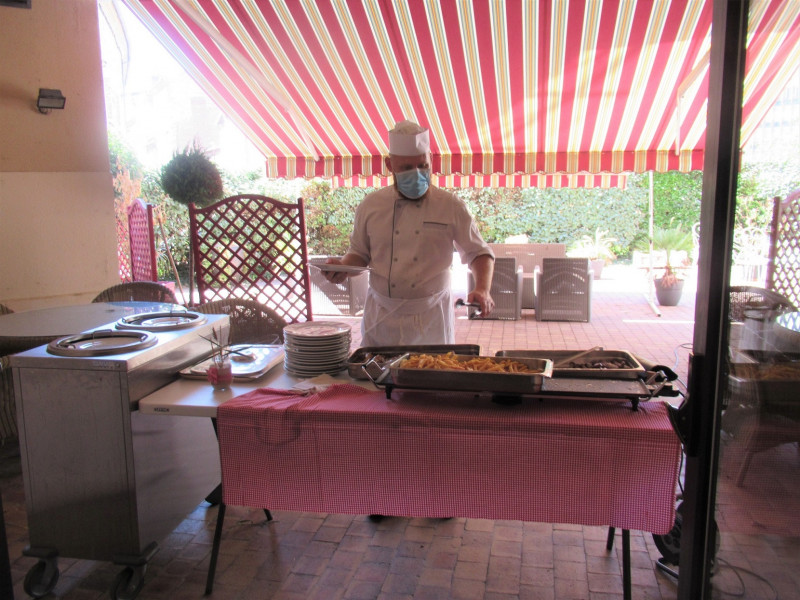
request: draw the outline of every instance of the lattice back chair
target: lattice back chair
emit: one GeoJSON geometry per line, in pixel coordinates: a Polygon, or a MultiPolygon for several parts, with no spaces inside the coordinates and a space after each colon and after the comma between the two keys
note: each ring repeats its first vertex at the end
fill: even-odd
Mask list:
{"type": "Polygon", "coordinates": [[[776,197],[773,209],[770,252],[767,266],[766,287],[783,295],[795,305],[800,305],[800,190],[794,190],[782,201],[776,197]]]}
{"type": "MultiPolygon", "coordinates": [[[[523,271],[517,268],[517,260],[513,257],[495,257],[494,272],[490,293],[495,303],[495,307],[487,318],[505,320],[519,320],[521,316],[522,305],[523,271]]],[[[471,272],[468,275],[468,290],[474,286],[474,279],[471,272]]],[[[473,319],[477,314],[477,309],[470,307],[468,315],[473,319]]]]}
{"type": "Polygon", "coordinates": [[[132,301],[155,302],[177,304],[179,303],[175,295],[168,287],[156,282],[128,282],[112,286],[103,291],[94,298],[92,302],[119,302],[132,301]]]}
{"type": "Polygon", "coordinates": [[[130,205],[127,210],[130,253],[130,265],[132,281],[158,281],[153,213],[153,206],[137,198],[130,205]]]}
{"type": "Polygon", "coordinates": [[[537,275],[535,282],[536,305],[535,314],[537,320],[566,321],[578,321],[589,322],[591,314],[591,294],[593,275],[587,258],[543,258],[542,269],[537,275]]]}
{"type": "Polygon", "coordinates": [[[206,314],[227,314],[230,319],[230,344],[264,344],[283,343],[283,329],[287,323],[276,311],[269,307],[253,300],[230,297],[226,299],[208,302],[192,308],[198,312],[206,314]]]}
{"type": "Polygon", "coordinates": [[[269,306],[288,323],[312,320],[311,295],[303,201],[299,198],[296,203],[285,203],[265,196],[248,194],[229,197],[207,207],[189,206],[191,245],[200,304],[232,296],[250,299],[269,306]]]}

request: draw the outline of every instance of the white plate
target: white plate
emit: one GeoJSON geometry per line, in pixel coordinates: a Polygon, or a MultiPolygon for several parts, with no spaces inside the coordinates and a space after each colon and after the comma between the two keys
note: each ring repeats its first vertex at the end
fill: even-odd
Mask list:
{"type": "Polygon", "coordinates": [[[319,340],[324,339],[338,339],[344,336],[349,336],[351,331],[350,326],[339,322],[323,321],[310,321],[306,322],[288,324],[284,329],[284,335],[288,335],[291,339],[304,338],[315,339],[319,340]]]}
{"type": "Polygon", "coordinates": [[[329,264],[317,261],[309,261],[310,266],[316,267],[322,271],[352,273],[359,273],[369,269],[368,267],[363,267],[338,264],[329,264]]]}

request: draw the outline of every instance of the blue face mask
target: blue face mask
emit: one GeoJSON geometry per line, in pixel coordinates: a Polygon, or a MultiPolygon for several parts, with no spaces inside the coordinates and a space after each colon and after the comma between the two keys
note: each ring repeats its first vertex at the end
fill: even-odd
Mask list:
{"type": "Polygon", "coordinates": [[[409,170],[400,172],[394,174],[396,184],[401,194],[407,198],[412,199],[417,199],[424,195],[430,186],[430,169],[411,169],[409,170]]]}

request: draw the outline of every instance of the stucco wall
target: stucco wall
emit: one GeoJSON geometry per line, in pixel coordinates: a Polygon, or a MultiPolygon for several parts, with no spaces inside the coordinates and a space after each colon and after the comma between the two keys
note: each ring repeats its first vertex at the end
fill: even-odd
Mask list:
{"type": "Polygon", "coordinates": [[[112,182],[109,165],[96,0],[34,0],[31,9],[0,7],[0,197],[0,301],[15,310],[88,301],[104,288],[118,282],[112,182]],[[34,106],[39,87],[60,89],[66,98],[66,108],[43,115],[34,106]]]}

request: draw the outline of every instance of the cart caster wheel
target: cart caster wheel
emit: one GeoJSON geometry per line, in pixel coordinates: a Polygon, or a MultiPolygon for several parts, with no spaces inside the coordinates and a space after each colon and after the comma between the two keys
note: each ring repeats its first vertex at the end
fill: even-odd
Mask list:
{"type": "Polygon", "coordinates": [[[117,576],[112,586],[110,594],[112,600],[134,600],[143,587],[144,581],[144,574],[145,568],[143,566],[138,568],[130,567],[124,568],[117,576]]]}
{"type": "Polygon", "coordinates": [[[29,570],[25,577],[23,584],[24,591],[30,596],[34,598],[40,598],[49,594],[55,587],[60,575],[57,565],[56,560],[40,560],[29,570]]]}

